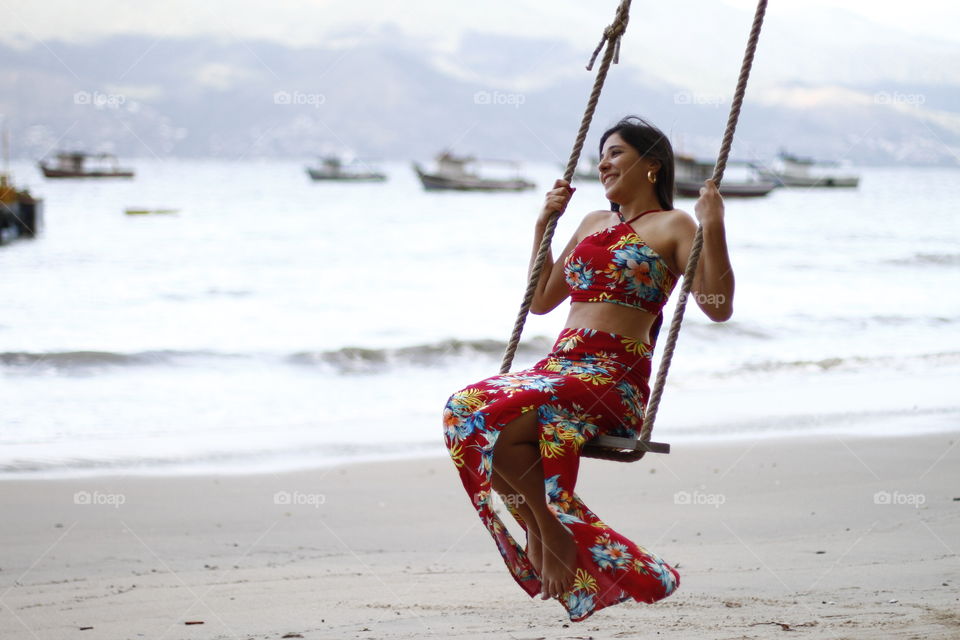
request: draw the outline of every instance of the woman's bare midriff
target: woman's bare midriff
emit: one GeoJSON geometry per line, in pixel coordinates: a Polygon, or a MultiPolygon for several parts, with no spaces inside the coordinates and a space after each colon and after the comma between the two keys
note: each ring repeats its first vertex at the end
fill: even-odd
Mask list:
{"type": "Polygon", "coordinates": [[[645,342],[649,342],[649,332],[657,316],[641,310],[607,302],[572,302],[565,326],[567,328],[588,328],[633,338],[637,338],[645,342]]]}

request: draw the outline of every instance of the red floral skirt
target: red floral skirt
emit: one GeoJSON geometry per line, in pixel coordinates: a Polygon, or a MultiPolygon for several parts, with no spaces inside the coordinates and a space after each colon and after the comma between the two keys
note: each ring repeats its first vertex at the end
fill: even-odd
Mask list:
{"type": "MultiPolygon", "coordinates": [[[[599,434],[635,436],[643,423],[653,348],[640,340],[588,329],[564,329],[549,355],[528,369],[488,378],[451,395],[444,410],[445,441],[468,495],[516,581],[532,597],[540,593],[540,581],[522,549],[493,510],[491,480],[494,446],[503,427],[527,411],[537,411],[540,430],[540,449],[548,504],[575,539],[578,548],[574,585],[559,598],[572,621],[582,621],[601,608],[630,599],[650,603],[669,596],[679,585],[679,574],[652,552],[630,541],[603,523],[574,493],[582,445],[599,434]]],[[[506,506],[523,529],[524,522],[511,504],[506,506]]]]}

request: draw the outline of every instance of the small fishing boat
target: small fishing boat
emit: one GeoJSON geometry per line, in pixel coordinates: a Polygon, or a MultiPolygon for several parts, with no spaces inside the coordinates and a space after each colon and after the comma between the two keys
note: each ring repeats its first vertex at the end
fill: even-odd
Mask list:
{"type": "Polygon", "coordinates": [[[3,151],[3,169],[0,173],[0,246],[18,238],[31,238],[36,236],[41,230],[43,223],[43,200],[32,196],[28,189],[18,189],[13,183],[9,167],[9,136],[7,130],[4,126],[2,137],[3,151]]]}
{"type": "Polygon", "coordinates": [[[175,209],[156,209],[134,208],[129,208],[125,209],[125,215],[174,215],[179,213],[179,210],[175,209]]]}
{"type": "MultiPolygon", "coordinates": [[[[720,186],[720,194],[725,197],[764,197],[779,185],[775,181],[762,178],[750,164],[741,162],[728,162],[724,177],[720,186]]],[[[712,178],[715,163],[696,160],[690,156],[678,154],[675,158],[675,194],[681,197],[699,197],[699,192],[705,180],[712,178]]]]}
{"type": "Polygon", "coordinates": [[[101,153],[93,154],[84,152],[75,151],[71,152],[57,152],[54,163],[44,158],[38,162],[38,166],[46,178],[134,178],[134,170],[126,168],[121,168],[115,155],[108,153],[101,153]]]}
{"type": "Polygon", "coordinates": [[[386,174],[370,167],[365,163],[358,161],[346,162],[338,156],[327,156],[320,159],[320,165],[315,167],[309,166],[305,169],[313,181],[342,181],[365,182],[381,182],[387,179],[386,174]]]}
{"type": "Polygon", "coordinates": [[[472,157],[461,157],[445,151],[436,157],[436,169],[432,172],[427,171],[417,163],[413,163],[413,167],[425,190],[489,191],[522,191],[535,188],[534,183],[519,176],[519,163],[499,160],[478,160],[472,157]],[[511,177],[481,177],[476,168],[482,164],[495,164],[508,165],[514,168],[516,174],[511,177]]]}
{"type": "Polygon", "coordinates": [[[759,172],[762,177],[777,182],[779,186],[796,187],[856,188],[859,183],[860,176],[850,171],[837,162],[819,162],[811,158],[804,158],[781,151],[778,156],[778,160],[770,167],[758,167],[759,172]]]}
{"type": "Polygon", "coordinates": [[[31,238],[36,236],[42,228],[43,216],[43,200],[32,196],[28,189],[19,189],[14,186],[9,175],[5,172],[0,174],[0,246],[18,238],[31,238]]]}

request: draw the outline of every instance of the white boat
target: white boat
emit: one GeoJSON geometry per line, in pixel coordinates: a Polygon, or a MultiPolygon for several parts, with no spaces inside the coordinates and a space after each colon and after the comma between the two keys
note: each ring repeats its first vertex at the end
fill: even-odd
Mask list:
{"type": "Polygon", "coordinates": [[[445,151],[436,157],[436,167],[434,171],[427,171],[417,163],[413,163],[413,167],[425,190],[493,191],[521,191],[535,188],[535,184],[517,175],[510,177],[481,177],[475,168],[481,164],[506,164],[513,167],[519,173],[519,164],[511,161],[489,160],[480,161],[472,157],[457,156],[445,151]]]}
{"type": "MultiPolygon", "coordinates": [[[[762,177],[749,163],[728,161],[726,170],[720,186],[721,195],[727,197],[760,197],[766,195],[778,186],[778,182],[762,177]]],[[[698,197],[705,180],[712,177],[714,169],[714,162],[699,161],[690,156],[679,154],[675,156],[675,194],[682,197],[698,197]]]]}
{"type": "Polygon", "coordinates": [[[818,162],[810,158],[803,158],[781,151],[776,162],[771,167],[758,167],[761,175],[767,179],[775,181],[780,185],[790,187],[823,187],[856,188],[859,183],[859,176],[848,169],[844,170],[840,163],[832,162],[818,162]]]}
{"type": "Polygon", "coordinates": [[[385,181],[388,177],[383,172],[370,168],[367,164],[357,160],[350,162],[345,161],[338,156],[326,156],[320,159],[320,165],[316,167],[309,166],[305,169],[313,181],[344,181],[377,182],[385,181]]]}
{"type": "Polygon", "coordinates": [[[54,163],[46,158],[39,161],[38,166],[46,178],[133,178],[135,174],[133,169],[120,167],[118,159],[114,154],[106,153],[88,153],[80,151],[57,152],[54,163]]]}

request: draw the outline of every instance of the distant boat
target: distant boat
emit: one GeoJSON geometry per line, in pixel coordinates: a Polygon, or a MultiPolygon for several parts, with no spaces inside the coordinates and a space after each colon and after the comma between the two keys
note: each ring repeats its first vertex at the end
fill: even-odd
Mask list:
{"type": "Polygon", "coordinates": [[[338,156],[327,156],[320,159],[320,167],[306,167],[308,175],[315,181],[343,181],[376,182],[386,181],[387,177],[385,173],[371,169],[359,161],[345,162],[338,156]]]}
{"type": "Polygon", "coordinates": [[[34,198],[27,189],[18,189],[13,185],[8,173],[0,172],[0,245],[5,244],[17,238],[31,238],[36,236],[42,228],[43,216],[43,199],[34,198]]]}
{"type": "Polygon", "coordinates": [[[427,172],[418,163],[413,163],[413,167],[425,190],[491,191],[521,191],[535,188],[535,183],[518,176],[508,178],[481,177],[473,167],[483,164],[507,164],[519,171],[519,163],[507,161],[478,160],[472,157],[458,157],[449,152],[444,152],[436,157],[436,168],[434,172],[427,172]]]}
{"type": "Polygon", "coordinates": [[[46,178],[134,178],[134,170],[121,168],[115,155],[107,153],[94,154],[83,152],[59,152],[55,157],[55,164],[43,159],[37,163],[46,178]]]}
{"type": "Polygon", "coordinates": [[[40,231],[43,225],[43,200],[33,197],[27,189],[17,189],[13,183],[9,169],[9,132],[5,125],[2,131],[2,144],[3,168],[0,172],[0,246],[17,238],[31,238],[36,236],[40,231]]]}
{"type": "MultiPolygon", "coordinates": [[[[726,173],[720,185],[720,192],[723,197],[760,197],[766,195],[778,186],[778,182],[760,177],[756,170],[746,163],[728,162],[728,167],[746,168],[746,174],[740,177],[726,173]]],[[[675,158],[675,194],[682,197],[699,197],[699,192],[705,180],[712,178],[715,163],[695,160],[692,156],[678,155],[675,158]]]]}
{"type": "MultiPolygon", "coordinates": [[[[595,181],[599,181],[599,159],[595,157],[590,157],[585,164],[583,160],[581,160],[576,169],[573,176],[573,180],[582,180],[587,181],[591,180],[595,181]]],[[[566,170],[566,165],[563,165],[563,169],[566,170]]]]}
{"type": "Polygon", "coordinates": [[[125,215],[151,215],[158,214],[156,215],[164,214],[169,215],[178,214],[180,210],[174,209],[152,209],[132,208],[125,209],[125,215]]]}
{"type": "Polygon", "coordinates": [[[832,162],[818,162],[810,158],[803,158],[781,151],[778,157],[778,162],[770,167],[758,167],[761,176],[767,179],[772,180],[783,186],[794,187],[823,187],[856,188],[859,183],[859,175],[848,171],[843,173],[840,163],[832,162]]]}

